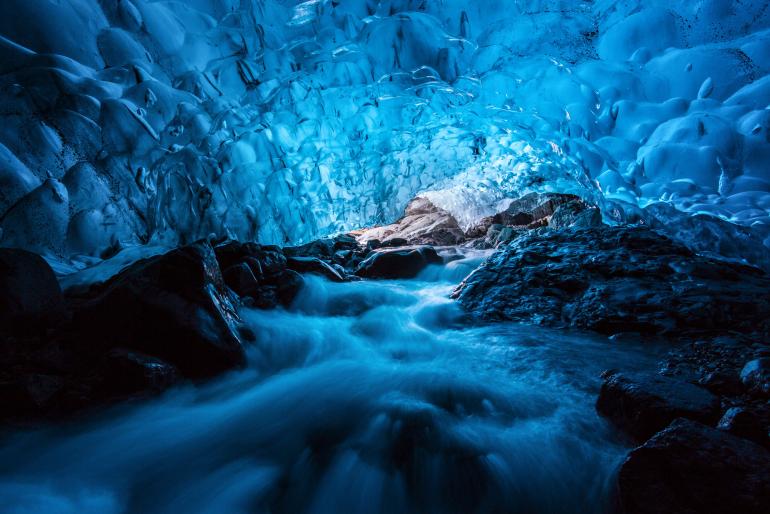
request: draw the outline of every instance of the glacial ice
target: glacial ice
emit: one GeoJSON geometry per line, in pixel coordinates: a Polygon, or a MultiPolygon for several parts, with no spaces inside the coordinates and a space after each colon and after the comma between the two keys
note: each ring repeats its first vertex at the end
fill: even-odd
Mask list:
{"type": "Polygon", "coordinates": [[[52,257],[85,262],[136,244],[174,245],[213,235],[285,244],[395,219],[418,192],[454,214],[464,227],[499,208],[506,200],[531,191],[572,192],[600,203],[607,221],[645,219],[702,249],[766,264],[770,240],[770,10],[763,0],[730,0],[484,0],[213,0],[163,1],[139,0],[4,0],[0,26],[0,245],[29,248],[52,257]],[[734,223],[707,231],[714,245],[690,224],[717,218],[734,223]]]}

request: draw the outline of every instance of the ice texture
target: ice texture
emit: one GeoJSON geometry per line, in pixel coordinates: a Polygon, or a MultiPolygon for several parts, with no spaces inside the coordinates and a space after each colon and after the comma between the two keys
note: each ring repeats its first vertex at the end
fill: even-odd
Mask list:
{"type": "MultiPolygon", "coordinates": [[[[715,217],[747,228],[751,239],[770,247],[770,11],[765,0],[481,0],[192,0],[184,1],[118,0],[4,0],[0,15],[0,243],[76,260],[106,256],[133,244],[178,244],[213,235],[285,244],[395,219],[418,192],[452,213],[464,227],[497,210],[506,200],[534,190],[575,193],[599,203],[608,221],[650,217],[649,207],[663,203],[681,213],[715,217]]],[[[765,248],[734,256],[766,255],[765,248]]],[[[672,231],[697,237],[698,230],[672,231]]]]}

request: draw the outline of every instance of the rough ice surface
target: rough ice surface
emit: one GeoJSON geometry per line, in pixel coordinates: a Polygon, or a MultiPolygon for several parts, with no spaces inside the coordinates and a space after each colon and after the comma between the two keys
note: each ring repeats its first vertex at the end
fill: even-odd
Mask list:
{"type": "MultiPolygon", "coordinates": [[[[730,256],[763,260],[770,242],[770,12],[765,0],[484,0],[192,0],[184,1],[118,0],[4,0],[0,26],[0,245],[25,247],[52,256],[84,262],[138,243],[179,244],[213,234],[283,244],[394,219],[417,193],[424,193],[467,225],[492,212],[506,199],[534,190],[572,192],[599,202],[608,221],[645,218],[648,205],[665,202],[662,225],[688,222],[676,212],[717,217],[735,223],[742,242],[708,246],[737,248],[730,256]]],[[[680,229],[677,234],[698,244],[699,231],[680,229]]],[[[731,229],[712,237],[733,237],[731,229]]]]}

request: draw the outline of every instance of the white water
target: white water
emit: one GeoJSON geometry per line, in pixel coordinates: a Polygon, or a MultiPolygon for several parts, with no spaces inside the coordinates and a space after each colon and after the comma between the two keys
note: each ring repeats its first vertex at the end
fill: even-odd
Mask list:
{"type": "Polygon", "coordinates": [[[291,312],[248,312],[248,321],[259,337],[248,368],[206,386],[177,389],[150,403],[115,409],[84,422],[8,436],[0,444],[0,511],[5,514],[236,513],[442,513],[446,512],[595,513],[607,510],[615,471],[627,451],[593,409],[602,368],[643,366],[654,358],[652,349],[614,343],[604,338],[514,324],[469,328],[447,294],[479,260],[469,259],[432,270],[416,281],[332,284],[313,278],[291,312]]]}

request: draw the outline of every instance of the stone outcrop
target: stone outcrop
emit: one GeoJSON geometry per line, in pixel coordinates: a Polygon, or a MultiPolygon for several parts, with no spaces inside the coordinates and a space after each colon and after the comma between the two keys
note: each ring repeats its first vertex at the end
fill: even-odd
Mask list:
{"type": "Polygon", "coordinates": [[[770,452],[756,444],[693,421],[678,419],[643,445],[632,451],[620,469],[618,481],[620,511],[624,514],[655,514],[662,513],[695,514],[725,514],[729,513],[756,514],[766,513],[770,500],[770,452]]]}
{"type": "Polygon", "coordinates": [[[381,279],[414,278],[430,264],[442,264],[443,260],[436,252],[434,248],[427,246],[416,246],[392,249],[375,250],[360,265],[356,272],[358,276],[366,278],[381,279]]]}
{"type": "Polygon", "coordinates": [[[644,441],[670,424],[674,419],[682,417],[710,424],[715,423],[719,415],[719,399],[701,387],[679,380],[650,373],[610,373],[606,378],[599,395],[596,406],[597,411],[612,421],[615,425],[638,441],[644,441]]]}
{"type": "Polygon", "coordinates": [[[376,241],[380,244],[386,244],[391,241],[398,241],[398,246],[415,245],[450,246],[461,244],[466,240],[465,234],[454,217],[449,212],[436,206],[429,199],[418,197],[411,201],[405,209],[404,216],[394,224],[371,228],[354,233],[360,243],[365,244],[371,241],[376,241]]]}
{"type": "Polygon", "coordinates": [[[700,256],[683,246],[647,228],[626,226],[568,230],[531,230],[499,250],[461,284],[452,296],[479,319],[522,321],[587,329],[609,334],[631,332],[672,336],[728,330],[738,332],[767,334],[770,327],[770,276],[757,268],[700,256]]]}

